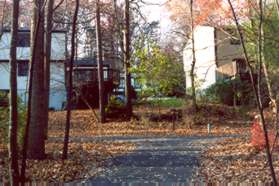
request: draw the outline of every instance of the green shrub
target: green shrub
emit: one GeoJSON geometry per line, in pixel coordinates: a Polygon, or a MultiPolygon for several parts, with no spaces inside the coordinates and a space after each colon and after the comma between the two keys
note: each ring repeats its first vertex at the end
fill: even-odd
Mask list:
{"type": "Polygon", "coordinates": [[[228,105],[232,105],[234,104],[234,100],[235,98],[238,105],[251,104],[253,100],[254,102],[254,97],[251,85],[249,81],[241,81],[241,80],[237,78],[233,80],[225,80],[219,81],[212,85],[207,89],[206,89],[202,95],[203,102],[220,103],[228,105]]]}
{"type": "Polygon", "coordinates": [[[116,109],[120,109],[124,108],[124,103],[119,99],[115,96],[110,96],[108,103],[105,109],[106,113],[109,113],[116,109]]]}
{"type": "MultiPolygon", "coordinates": [[[[0,110],[0,134],[1,138],[0,141],[8,142],[8,138],[9,120],[9,108],[7,107],[1,107],[0,110]]],[[[23,141],[24,132],[26,117],[26,109],[21,100],[18,100],[18,141],[21,145],[23,141]]]]}

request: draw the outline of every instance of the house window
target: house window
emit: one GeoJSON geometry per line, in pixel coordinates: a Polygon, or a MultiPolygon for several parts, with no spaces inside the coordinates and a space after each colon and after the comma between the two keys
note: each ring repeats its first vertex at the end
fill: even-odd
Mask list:
{"type": "Polygon", "coordinates": [[[30,47],[30,33],[28,32],[19,32],[18,34],[17,47],[30,47]]]}
{"type": "Polygon", "coordinates": [[[29,67],[28,69],[29,64],[28,66],[28,61],[19,61],[18,64],[18,76],[27,76],[28,75],[28,71],[29,67]]]}

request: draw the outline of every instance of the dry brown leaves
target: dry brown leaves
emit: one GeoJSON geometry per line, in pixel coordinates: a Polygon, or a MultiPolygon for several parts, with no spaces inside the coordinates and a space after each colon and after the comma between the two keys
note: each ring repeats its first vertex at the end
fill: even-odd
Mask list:
{"type": "MultiPolygon", "coordinates": [[[[222,107],[205,107],[197,117],[201,124],[194,126],[190,129],[189,125],[193,120],[194,114],[185,112],[185,116],[182,121],[175,122],[175,131],[172,130],[173,122],[151,122],[142,116],[139,120],[125,121],[113,121],[103,124],[98,124],[91,111],[87,110],[77,110],[72,113],[70,136],[77,138],[100,136],[120,136],[124,135],[128,136],[132,135],[141,136],[152,136],[156,135],[162,136],[169,135],[204,136],[208,135],[207,128],[207,123],[212,123],[213,127],[210,135],[221,136],[228,134],[247,134],[250,127],[227,122],[232,119],[239,119],[236,114],[229,109],[222,107]]],[[[30,179],[53,181],[67,181],[92,176],[98,171],[98,165],[105,159],[109,157],[123,154],[133,150],[134,145],[129,143],[108,143],[104,142],[96,143],[95,142],[89,143],[79,142],[81,143],[70,143],[69,148],[69,159],[65,161],[61,161],[62,145],[61,141],[53,142],[47,142],[46,151],[48,155],[48,159],[41,161],[28,161],[28,168],[27,173],[30,179]]],[[[50,140],[54,137],[64,138],[65,116],[66,112],[50,112],[49,131],[48,135],[50,140]]],[[[0,145],[0,177],[4,176],[7,177],[7,150],[5,145],[0,145]]],[[[167,110],[141,107],[136,109],[134,113],[139,114],[159,112],[167,112],[167,110]]],[[[228,154],[233,153],[228,151],[228,154]]]]}
{"type": "MultiPolygon", "coordinates": [[[[28,179],[36,181],[60,182],[64,182],[81,179],[94,176],[100,169],[98,168],[107,158],[124,154],[129,152],[134,149],[134,145],[130,143],[111,142],[89,143],[69,143],[69,155],[67,160],[61,160],[62,148],[62,143],[54,142],[56,143],[47,143],[46,148],[47,158],[44,160],[28,160],[27,165],[27,175],[28,179]]],[[[0,163],[0,177],[8,178],[7,156],[3,157],[3,155],[0,160],[2,159],[2,163],[0,163]]]]}
{"type": "MultiPolygon", "coordinates": [[[[203,108],[200,115],[193,117],[195,115],[186,112],[181,122],[175,122],[175,131],[172,131],[173,123],[164,121],[160,122],[152,122],[144,117],[140,117],[140,120],[124,121],[113,121],[103,124],[98,124],[92,114],[90,110],[82,110],[74,111],[72,115],[72,125],[70,133],[70,136],[74,137],[85,136],[112,136],[135,135],[158,135],[162,136],[167,135],[208,135],[207,128],[207,124],[211,122],[212,126],[211,135],[223,136],[229,134],[243,134],[249,130],[249,125],[235,124],[233,119],[242,119],[235,116],[237,115],[230,110],[218,107],[214,109],[208,108],[203,108]],[[193,120],[198,120],[199,125],[193,125],[193,120]]],[[[65,112],[51,112],[50,114],[49,137],[63,137],[64,133],[63,132],[64,128],[65,112]]],[[[159,112],[155,109],[145,108],[137,108],[135,112],[138,115],[142,115],[153,112],[159,112]]],[[[160,113],[166,112],[167,111],[161,108],[160,113]]]]}
{"type": "MultiPolygon", "coordinates": [[[[215,182],[229,182],[233,181],[242,182],[262,181],[264,182],[271,181],[269,170],[266,162],[265,153],[257,151],[252,145],[250,145],[249,141],[244,139],[229,139],[217,144],[210,148],[203,154],[201,166],[196,177],[203,177],[207,180],[204,181],[215,182]]],[[[278,176],[279,172],[279,152],[277,151],[273,153],[274,163],[275,168],[278,176]]]]}

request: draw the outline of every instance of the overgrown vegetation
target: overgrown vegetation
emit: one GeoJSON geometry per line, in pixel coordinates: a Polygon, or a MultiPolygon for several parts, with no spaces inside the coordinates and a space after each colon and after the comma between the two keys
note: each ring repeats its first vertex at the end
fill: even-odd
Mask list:
{"type": "Polygon", "coordinates": [[[158,97],[154,97],[156,98],[152,98],[141,100],[139,100],[138,104],[141,105],[156,107],[171,108],[180,108],[184,106],[186,102],[185,99],[181,98],[171,97],[164,97],[162,98],[158,97]]]}
{"type": "Polygon", "coordinates": [[[254,102],[254,96],[252,92],[252,88],[249,81],[242,81],[238,78],[237,78],[233,80],[221,80],[212,85],[202,93],[201,94],[201,98],[203,102],[207,102],[224,104],[233,106],[235,102],[236,105],[246,105],[253,104],[254,102]]]}
{"type": "MultiPolygon", "coordinates": [[[[9,120],[9,108],[7,107],[0,107],[0,134],[1,138],[0,139],[0,144],[2,139],[3,140],[2,142],[6,143],[8,142],[8,138],[9,120]]],[[[19,144],[22,144],[23,141],[24,127],[26,119],[26,111],[25,107],[20,99],[18,99],[18,114],[19,112],[18,121],[19,126],[18,132],[18,136],[19,144]]],[[[5,94],[0,94],[0,100],[8,99],[7,98],[5,94]]]]}
{"type": "Polygon", "coordinates": [[[163,49],[159,46],[153,43],[148,43],[149,46],[143,49],[142,46],[138,46],[135,53],[134,60],[134,67],[131,72],[135,73],[138,81],[141,85],[142,89],[140,97],[161,96],[180,96],[180,97],[185,95],[185,74],[183,70],[183,64],[177,56],[178,54],[173,51],[163,49]]]}

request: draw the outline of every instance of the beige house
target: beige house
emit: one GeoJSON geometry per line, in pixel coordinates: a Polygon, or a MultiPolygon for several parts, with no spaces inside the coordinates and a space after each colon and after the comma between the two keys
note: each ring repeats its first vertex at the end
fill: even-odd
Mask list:
{"type": "MultiPolygon", "coordinates": [[[[207,88],[212,84],[216,83],[216,81],[232,77],[241,69],[243,70],[243,55],[242,48],[240,42],[238,38],[233,36],[237,36],[236,30],[228,27],[224,28],[217,28],[209,26],[197,26],[194,31],[195,43],[196,62],[195,71],[197,87],[202,90],[207,88]]],[[[191,80],[190,73],[193,56],[192,47],[192,43],[190,39],[183,52],[184,70],[186,74],[186,88],[191,88],[191,80]]]]}

